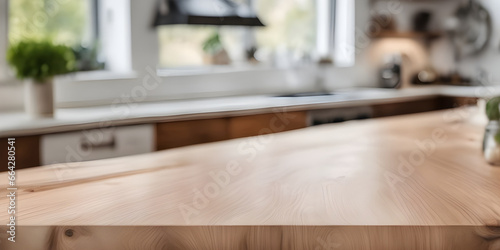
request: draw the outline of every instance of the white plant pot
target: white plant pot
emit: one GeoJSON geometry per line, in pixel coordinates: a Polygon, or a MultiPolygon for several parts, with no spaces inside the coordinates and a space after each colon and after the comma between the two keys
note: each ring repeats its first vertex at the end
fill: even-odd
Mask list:
{"type": "Polygon", "coordinates": [[[46,117],[54,117],[54,105],[53,82],[53,78],[50,78],[42,82],[30,79],[25,81],[25,111],[31,116],[35,118],[46,117]]]}

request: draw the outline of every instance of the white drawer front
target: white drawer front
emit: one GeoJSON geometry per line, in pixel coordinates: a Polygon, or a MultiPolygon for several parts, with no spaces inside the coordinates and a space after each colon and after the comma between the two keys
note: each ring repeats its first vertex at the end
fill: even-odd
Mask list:
{"type": "Polygon", "coordinates": [[[60,163],[76,162],[103,159],[124,156],[146,153],[154,151],[154,124],[130,126],[87,130],[75,132],[45,135],[41,137],[41,161],[42,165],[46,165],[60,163]]]}

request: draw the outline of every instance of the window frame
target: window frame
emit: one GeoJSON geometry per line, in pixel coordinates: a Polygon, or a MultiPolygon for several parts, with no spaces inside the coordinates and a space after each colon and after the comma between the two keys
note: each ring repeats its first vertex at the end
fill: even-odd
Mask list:
{"type": "MultiPolygon", "coordinates": [[[[134,70],[132,70],[130,40],[130,27],[131,29],[130,18],[131,14],[130,11],[129,0],[122,1],[126,6],[119,15],[127,17],[120,29],[120,34],[112,36],[106,34],[105,29],[113,29],[117,27],[105,27],[106,25],[102,19],[109,15],[115,16],[118,13],[109,13],[103,6],[104,1],[112,2],[112,0],[88,0],[91,5],[89,16],[91,16],[91,36],[94,41],[100,41],[104,39],[108,39],[110,44],[124,38],[128,41],[128,45],[119,50],[115,49],[104,48],[100,53],[99,57],[107,57],[108,49],[114,54],[128,55],[125,63],[121,63],[126,66],[123,66],[114,68],[109,66],[106,60],[106,69],[102,70],[86,71],[81,71],[73,73],[71,78],[75,81],[84,81],[119,79],[128,79],[136,77],[134,70]]],[[[3,37],[0,40],[0,86],[17,84],[21,81],[16,78],[14,73],[6,61],[6,55],[9,44],[9,0],[0,0],[0,37],[3,37]]],[[[65,81],[70,77],[64,76],[59,76],[65,81]]]]}
{"type": "MultiPolygon", "coordinates": [[[[333,60],[333,66],[341,68],[350,67],[354,67],[356,58],[354,49],[356,13],[355,8],[355,0],[309,0],[316,2],[316,23],[315,28],[317,31],[316,37],[315,60],[318,61],[323,58],[328,57],[333,60]],[[337,23],[349,22],[350,27],[344,27],[345,34],[341,34],[337,28],[337,23]],[[326,22],[326,26],[322,31],[320,22],[326,22]],[[321,11],[326,16],[322,19],[318,16],[321,11]],[[321,39],[328,39],[322,42],[321,39]]],[[[228,65],[219,66],[215,65],[198,65],[186,71],[185,68],[190,66],[168,67],[158,67],[157,70],[160,76],[178,75],[184,75],[183,71],[188,75],[196,75],[198,70],[198,74],[204,74],[210,69],[214,69],[225,72],[235,71],[235,72],[247,70],[252,71],[255,67],[258,71],[264,67],[278,70],[284,68],[278,66],[246,65],[242,66],[228,65]],[[171,72],[166,75],[159,72],[171,72]]],[[[243,40],[246,49],[258,45],[255,36],[255,32],[252,28],[240,27],[245,30],[244,35],[246,39],[243,40]]],[[[247,4],[255,8],[256,0],[246,0],[247,4]]],[[[292,66],[293,67],[302,67],[300,65],[292,66]]]]}
{"type": "Polygon", "coordinates": [[[6,54],[8,46],[8,27],[9,9],[9,5],[8,0],[0,0],[0,36],[6,39],[0,39],[0,83],[5,81],[10,82],[14,79],[13,78],[6,61],[6,54]]]}

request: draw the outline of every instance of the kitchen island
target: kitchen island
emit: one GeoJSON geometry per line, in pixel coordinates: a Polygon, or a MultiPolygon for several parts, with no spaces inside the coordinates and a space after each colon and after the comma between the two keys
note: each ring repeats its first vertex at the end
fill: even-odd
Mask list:
{"type": "MultiPolygon", "coordinates": [[[[488,165],[483,159],[481,148],[486,117],[473,107],[314,127],[278,134],[263,134],[259,136],[180,148],[143,155],[89,162],[54,165],[16,171],[16,243],[8,242],[7,227],[0,226],[0,249],[496,249],[500,249],[500,168],[488,165]]],[[[9,197],[2,195],[0,201],[2,225],[9,223],[9,197]]],[[[0,173],[0,188],[7,194],[8,173],[0,173]]]]}

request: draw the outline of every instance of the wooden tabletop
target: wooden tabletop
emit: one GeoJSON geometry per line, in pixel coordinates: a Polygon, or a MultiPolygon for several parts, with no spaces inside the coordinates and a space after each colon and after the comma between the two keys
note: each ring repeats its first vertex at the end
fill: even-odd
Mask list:
{"type": "MultiPolygon", "coordinates": [[[[492,242],[500,236],[500,168],[488,165],[483,158],[481,148],[486,118],[475,108],[464,108],[443,111],[314,127],[296,131],[189,147],[137,156],[81,163],[49,166],[17,171],[17,224],[21,226],[60,226],[54,232],[66,232],[84,226],[163,226],[167,229],[180,228],[203,231],[206,226],[215,228],[211,239],[228,230],[235,234],[260,235],[259,242],[274,242],[284,249],[295,241],[283,241],[284,232],[297,236],[308,230],[316,232],[309,241],[302,239],[302,249],[330,249],[323,246],[346,248],[360,246],[364,241],[348,241],[340,236],[362,232],[368,242],[380,232],[384,232],[393,246],[405,246],[395,242],[395,237],[404,238],[437,234],[442,236],[440,243],[422,243],[426,249],[442,246],[444,242],[462,239],[478,249],[496,246],[492,242]],[[281,237],[279,241],[261,239],[273,236],[281,237]],[[405,235],[402,230],[406,227],[415,228],[405,235]]],[[[0,173],[0,189],[7,190],[7,173],[0,173]]],[[[0,198],[0,209],[8,208],[8,198],[3,194],[0,198]]],[[[8,221],[8,213],[0,212],[0,221],[8,221]]],[[[117,230],[133,230],[128,227],[111,227],[117,230]]]]}

